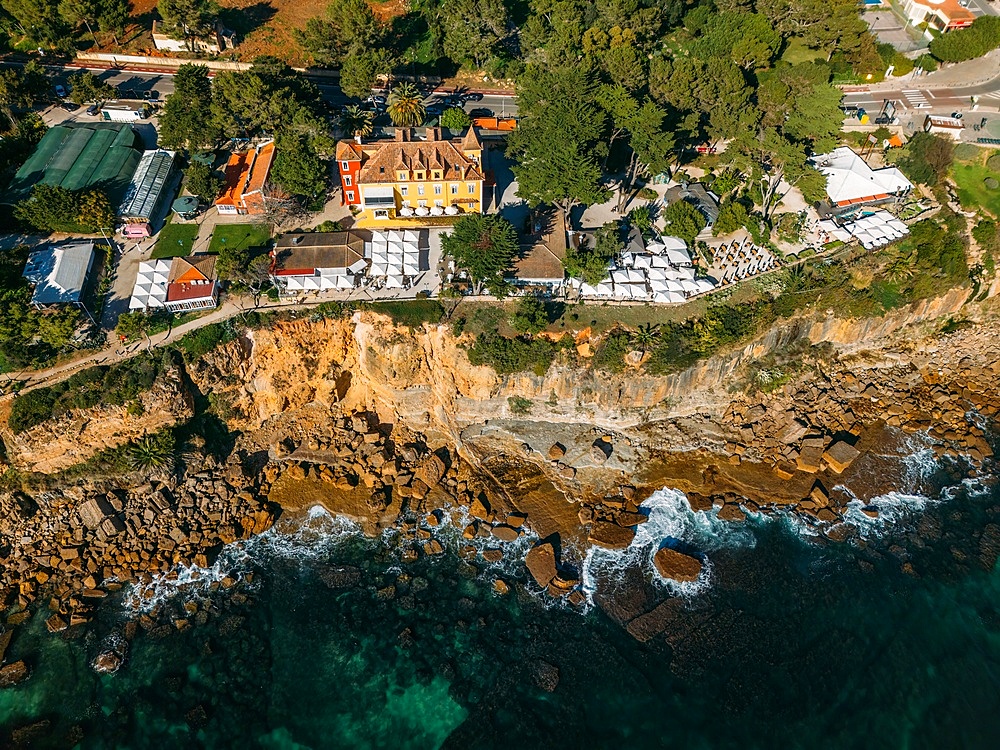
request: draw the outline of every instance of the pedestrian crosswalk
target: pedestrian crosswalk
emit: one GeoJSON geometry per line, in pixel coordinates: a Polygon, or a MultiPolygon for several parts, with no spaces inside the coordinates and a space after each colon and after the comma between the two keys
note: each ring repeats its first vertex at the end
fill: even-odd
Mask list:
{"type": "Polygon", "coordinates": [[[996,91],[976,96],[977,101],[987,100],[991,100],[995,101],[1000,100],[1000,91],[996,91]]]}
{"type": "Polygon", "coordinates": [[[903,95],[907,103],[911,108],[918,109],[926,109],[931,107],[923,91],[917,90],[904,90],[903,95]]]}

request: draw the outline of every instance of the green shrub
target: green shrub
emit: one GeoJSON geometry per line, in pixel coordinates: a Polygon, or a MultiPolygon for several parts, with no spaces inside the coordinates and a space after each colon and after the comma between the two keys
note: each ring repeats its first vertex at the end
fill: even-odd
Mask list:
{"type": "Polygon", "coordinates": [[[510,322],[512,328],[519,333],[538,334],[547,326],[549,322],[544,303],[538,297],[528,296],[520,299],[511,317],[510,322]]]}
{"type": "Polygon", "coordinates": [[[151,389],[163,368],[168,354],[150,353],[135,357],[112,366],[99,366],[86,369],[55,385],[30,391],[16,398],[12,404],[9,425],[16,434],[73,409],[87,409],[99,406],[128,406],[131,414],[135,408],[131,405],[144,393],[151,389]]]}
{"type": "Polygon", "coordinates": [[[555,348],[548,340],[540,339],[508,338],[494,331],[487,330],[478,336],[474,345],[468,353],[471,364],[491,366],[498,374],[507,374],[530,371],[538,375],[544,375],[554,358],[555,348]]]}
{"type": "Polygon", "coordinates": [[[508,405],[512,414],[520,416],[527,415],[531,410],[533,403],[531,400],[517,396],[508,397],[508,405]]]}
{"type": "Polygon", "coordinates": [[[425,323],[438,324],[444,316],[444,308],[437,300],[419,299],[408,301],[395,301],[375,302],[370,305],[370,310],[389,316],[396,324],[407,326],[411,328],[419,328],[425,323]]]}
{"type": "Polygon", "coordinates": [[[599,370],[615,373],[622,372],[625,368],[625,357],[632,348],[629,333],[618,329],[608,334],[597,348],[593,361],[594,367],[599,370]]]}
{"type": "Polygon", "coordinates": [[[217,322],[197,329],[183,336],[176,344],[183,353],[187,361],[196,361],[218,346],[235,338],[235,332],[230,324],[226,322],[217,322]]]}

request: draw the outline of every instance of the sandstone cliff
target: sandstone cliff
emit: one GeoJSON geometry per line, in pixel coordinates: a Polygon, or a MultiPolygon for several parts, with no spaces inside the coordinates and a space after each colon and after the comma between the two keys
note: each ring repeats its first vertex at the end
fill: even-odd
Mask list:
{"type": "Polygon", "coordinates": [[[2,437],[10,463],[17,468],[40,473],[54,473],[83,462],[103,450],[116,447],[188,420],[195,414],[192,396],[183,382],[183,374],[178,366],[172,365],[163,371],[150,390],[140,395],[139,400],[143,408],[141,414],[130,414],[126,406],[103,406],[90,409],[76,409],[17,434],[6,427],[6,416],[10,401],[4,405],[2,437]]]}
{"type": "MultiPolygon", "coordinates": [[[[732,400],[731,390],[742,368],[768,354],[783,351],[800,341],[834,344],[838,353],[862,358],[871,364],[898,362],[911,356],[918,342],[926,340],[936,324],[962,310],[969,292],[960,288],[940,298],[921,302],[879,318],[855,320],[832,317],[791,321],[775,327],[744,347],[708,359],[680,373],[659,377],[632,371],[615,375],[578,367],[554,365],[544,377],[525,373],[500,377],[489,368],[471,365],[460,340],[445,325],[413,331],[395,326],[388,319],[368,313],[357,314],[350,320],[297,321],[247,333],[247,337],[217,349],[192,368],[191,377],[203,391],[224,394],[238,413],[233,426],[255,430],[274,417],[309,404],[373,410],[387,423],[403,422],[412,429],[427,431],[456,442],[467,426],[511,416],[507,397],[516,396],[532,400],[531,420],[560,423],[585,423],[613,429],[632,428],[651,421],[708,413],[721,415],[732,400]]],[[[992,313],[980,306],[972,313],[989,317],[992,313]]]]}

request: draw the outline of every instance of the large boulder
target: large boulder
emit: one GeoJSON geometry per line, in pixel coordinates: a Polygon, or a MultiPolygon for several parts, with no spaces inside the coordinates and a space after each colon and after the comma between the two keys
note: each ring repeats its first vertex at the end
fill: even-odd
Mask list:
{"type": "Polygon", "coordinates": [[[26,679],[29,675],[29,670],[24,661],[17,661],[0,668],[0,688],[10,687],[18,684],[26,679]]]}
{"type": "Polygon", "coordinates": [[[544,588],[556,577],[557,573],[555,549],[551,543],[545,542],[534,547],[526,554],[525,564],[537,584],[544,588]]]}
{"type": "Polygon", "coordinates": [[[610,549],[624,549],[630,545],[635,535],[634,529],[607,522],[599,521],[593,523],[589,536],[589,542],[610,549]]]}
{"type": "Polygon", "coordinates": [[[841,473],[861,454],[855,447],[844,441],[838,441],[832,445],[824,452],[822,457],[826,464],[836,473],[841,473]]]}
{"type": "Polygon", "coordinates": [[[653,559],[654,565],[661,577],[684,582],[696,580],[701,573],[702,563],[698,558],[668,547],[663,547],[656,552],[653,559]]]}

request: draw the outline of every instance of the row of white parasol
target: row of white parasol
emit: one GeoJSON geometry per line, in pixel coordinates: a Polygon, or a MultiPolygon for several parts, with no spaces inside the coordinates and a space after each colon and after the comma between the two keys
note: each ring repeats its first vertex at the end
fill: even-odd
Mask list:
{"type": "Polygon", "coordinates": [[[709,278],[696,278],[695,269],[683,240],[675,237],[661,237],[646,245],[646,252],[626,252],[610,263],[608,276],[595,286],[571,278],[570,284],[577,287],[581,296],[625,300],[642,300],[669,304],[683,302],[689,297],[715,289],[715,283],[709,278]]]}

